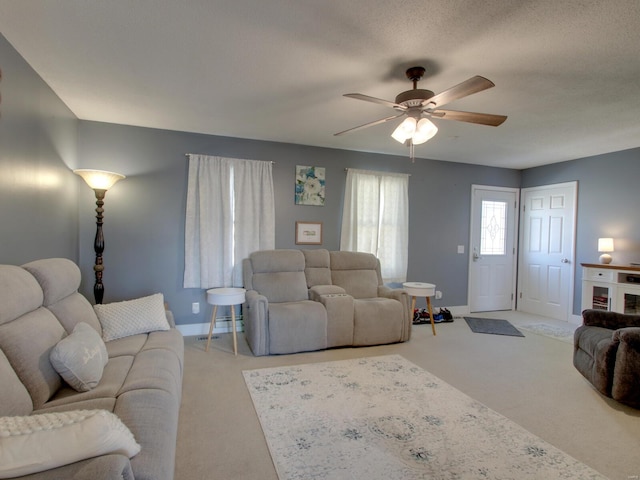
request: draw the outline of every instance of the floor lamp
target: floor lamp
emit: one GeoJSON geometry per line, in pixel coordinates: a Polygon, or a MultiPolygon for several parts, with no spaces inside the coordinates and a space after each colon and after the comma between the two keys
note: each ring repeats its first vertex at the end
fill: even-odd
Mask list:
{"type": "Polygon", "coordinates": [[[104,248],[104,238],[102,229],[103,221],[103,208],[106,191],[114,185],[118,181],[125,178],[125,176],[117,173],[107,171],[86,169],[77,169],[72,172],[82,177],[89,186],[95,192],[97,208],[94,210],[97,212],[96,219],[97,229],[94,244],[95,255],[96,255],[94,268],[95,276],[94,292],[95,304],[102,304],[104,292],[104,287],[102,281],[102,274],[104,269],[102,255],[104,248]]]}

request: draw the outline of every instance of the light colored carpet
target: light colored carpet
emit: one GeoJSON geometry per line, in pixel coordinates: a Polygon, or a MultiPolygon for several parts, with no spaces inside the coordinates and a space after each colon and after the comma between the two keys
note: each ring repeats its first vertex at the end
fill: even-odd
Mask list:
{"type": "MultiPolygon", "coordinates": [[[[238,356],[233,356],[232,335],[224,334],[213,340],[209,352],[205,352],[206,338],[186,337],[183,392],[178,431],[175,480],[278,480],[262,430],[242,374],[244,370],[314,363],[381,355],[398,354],[558,448],[613,480],[627,480],[640,472],[640,411],[619,404],[598,394],[572,365],[573,346],[542,335],[528,335],[524,338],[472,333],[462,318],[452,323],[436,324],[437,335],[433,337],[430,325],[414,326],[410,342],[373,347],[348,348],[281,356],[253,357],[241,334],[238,338],[238,356]]],[[[523,324],[540,323],[545,319],[516,312],[493,312],[485,314],[489,318],[505,318],[518,328],[523,324]]]]}
{"type": "Polygon", "coordinates": [[[336,480],[352,478],[374,480],[464,479],[606,479],[598,473],[399,355],[388,355],[311,364],[244,371],[244,376],[269,446],[280,480],[336,480]]]}

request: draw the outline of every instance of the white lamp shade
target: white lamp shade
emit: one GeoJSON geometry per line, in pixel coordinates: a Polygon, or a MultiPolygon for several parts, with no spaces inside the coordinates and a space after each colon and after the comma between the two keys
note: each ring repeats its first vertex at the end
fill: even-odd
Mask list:
{"type": "Polygon", "coordinates": [[[119,180],[126,178],[124,175],[113,172],[100,170],[84,169],[77,169],[72,172],[82,177],[89,186],[91,188],[95,190],[108,190],[119,180]]]}
{"type": "Polygon", "coordinates": [[[428,118],[423,118],[418,121],[416,130],[413,136],[412,144],[416,145],[424,143],[433,137],[437,133],[438,129],[428,118]]]}
{"type": "Polygon", "coordinates": [[[598,251],[601,252],[613,252],[614,250],[614,245],[613,238],[599,238],[598,241],[598,251]]]}
{"type": "Polygon", "coordinates": [[[397,141],[403,144],[407,139],[411,138],[416,130],[416,119],[412,117],[408,117],[395,129],[391,136],[397,141]]]}

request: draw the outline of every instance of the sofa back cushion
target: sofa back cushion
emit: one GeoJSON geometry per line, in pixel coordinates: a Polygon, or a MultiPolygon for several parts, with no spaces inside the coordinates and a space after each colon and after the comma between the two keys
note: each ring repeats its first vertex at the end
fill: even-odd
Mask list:
{"type": "Polygon", "coordinates": [[[364,298],[374,298],[378,296],[378,286],[382,284],[378,259],[372,254],[361,252],[334,251],[330,253],[330,260],[332,280],[333,285],[337,285],[345,289],[347,293],[357,299],[364,298]]]}
{"type": "Polygon", "coordinates": [[[51,311],[63,326],[69,335],[78,323],[83,322],[89,324],[102,336],[102,329],[93,307],[85,297],[78,292],[81,280],[81,272],[77,265],[70,260],[63,258],[49,258],[27,263],[21,267],[33,275],[39,284],[44,295],[43,305],[51,311]]]}
{"type": "Polygon", "coordinates": [[[245,286],[253,289],[267,298],[269,302],[278,303],[308,300],[308,291],[304,272],[305,266],[305,258],[300,250],[281,249],[260,251],[250,254],[249,262],[245,264],[245,275],[250,277],[250,287],[245,278],[245,286]]]}
{"type": "Polygon", "coordinates": [[[308,288],[318,285],[331,285],[332,283],[330,265],[330,258],[329,251],[325,249],[318,249],[308,250],[304,249],[302,252],[305,258],[305,275],[308,288]]]}
{"type": "Polygon", "coordinates": [[[62,379],[55,370],[49,359],[50,352],[55,346],[66,334],[65,330],[49,310],[44,307],[40,307],[0,326],[0,348],[4,353],[23,384],[29,392],[35,409],[39,408],[62,386],[62,379]]]}
{"type": "Polygon", "coordinates": [[[12,367],[4,353],[0,349],[0,385],[3,385],[0,389],[0,417],[5,416],[12,416],[29,415],[33,410],[33,404],[29,394],[12,367]]]}
{"type": "Polygon", "coordinates": [[[0,270],[0,347],[18,377],[29,393],[35,410],[52,396],[61,386],[62,380],[49,361],[49,352],[66,334],[64,329],[52,313],[42,306],[43,292],[35,278],[26,270],[17,266],[1,265],[0,270]]]}

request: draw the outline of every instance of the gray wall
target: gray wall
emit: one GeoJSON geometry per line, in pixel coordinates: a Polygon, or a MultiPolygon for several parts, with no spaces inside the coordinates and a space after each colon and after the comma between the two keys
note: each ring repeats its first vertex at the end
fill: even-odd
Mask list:
{"type": "MultiPolygon", "coordinates": [[[[579,190],[576,257],[578,262],[597,262],[596,238],[611,235],[616,241],[615,263],[626,263],[640,260],[640,229],[636,213],[640,193],[636,186],[640,171],[640,148],[520,171],[418,159],[413,163],[405,156],[398,157],[149,129],[77,120],[69,110],[1,35],[0,65],[2,69],[0,121],[0,263],[20,264],[40,257],[63,256],[79,262],[83,272],[82,292],[92,299],[95,222],[95,197],[81,179],[70,172],[75,167],[111,169],[129,176],[107,193],[105,207],[105,301],[121,300],[159,291],[165,294],[180,324],[208,322],[209,309],[203,308],[200,315],[190,314],[190,303],[197,301],[205,307],[205,293],[198,289],[182,289],[184,217],[187,164],[185,152],[274,161],[276,197],[277,248],[296,248],[294,237],[295,220],[324,222],[324,249],[338,249],[345,171],[349,167],[410,173],[410,211],[409,280],[434,282],[445,295],[439,305],[448,306],[467,304],[468,256],[456,254],[456,245],[463,245],[468,252],[470,193],[472,183],[510,187],[527,187],[578,180],[579,190]],[[313,165],[327,168],[326,203],[325,207],[297,206],[293,203],[295,165],[313,165]]],[[[581,271],[577,268],[574,313],[579,313],[581,271]]],[[[418,150],[428,156],[428,144],[418,150]]]]}
{"type": "Polygon", "coordinates": [[[577,315],[581,310],[581,288],[582,274],[581,263],[598,263],[597,241],[598,237],[613,237],[614,241],[613,264],[627,264],[631,262],[640,262],[640,226],[638,208],[640,204],[640,190],[637,185],[640,178],[640,148],[617,152],[524,170],[522,176],[522,188],[573,181],[578,181],[578,200],[576,234],[576,268],[573,313],[577,315]]]}
{"type": "Polygon", "coordinates": [[[78,222],[77,195],[78,177],[71,172],[76,162],[77,134],[77,119],[4,38],[0,34],[0,66],[2,70],[0,116],[0,263],[20,264],[43,257],[64,257],[78,261],[78,222]]]}
{"type": "MultiPolygon", "coordinates": [[[[408,158],[277,143],[256,141],[81,121],[79,127],[79,155],[81,167],[106,169],[125,174],[128,178],[118,183],[106,194],[104,231],[105,237],[105,302],[130,298],[159,291],[164,293],[180,324],[209,322],[209,308],[201,308],[201,314],[191,314],[191,302],[199,302],[206,307],[204,290],[183,288],[184,214],[187,183],[187,152],[270,161],[276,162],[273,169],[276,197],[276,248],[295,248],[294,230],[296,221],[323,221],[323,248],[338,249],[346,167],[410,173],[410,213],[409,280],[434,282],[444,294],[441,305],[465,305],[467,301],[467,284],[468,256],[457,254],[457,245],[468,245],[471,184],[519,187],[520,171],[418,159],[413,164],[408,158]],[[312,165],[326,168],[326,203],[324,207],[294,205],[295,165],[312,165]]],[[[85,280],[82,291],[91,298],[93,254],[93,236],[95,232],[93,193],[85,187],[80,193],[80,262],[85,280]]]]}

